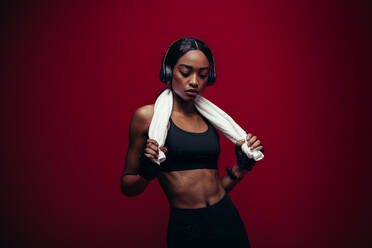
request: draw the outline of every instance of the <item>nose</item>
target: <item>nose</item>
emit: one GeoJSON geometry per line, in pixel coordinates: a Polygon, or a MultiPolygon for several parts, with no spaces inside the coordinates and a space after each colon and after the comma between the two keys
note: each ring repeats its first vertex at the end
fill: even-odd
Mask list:
{"type": "Polygon", "coordinates": [[[196,73],[192,74],[192,75],[190,79],[189,84],[189,85],[194,88],[198,88],[199,82],[198,82],[196,73]]]}

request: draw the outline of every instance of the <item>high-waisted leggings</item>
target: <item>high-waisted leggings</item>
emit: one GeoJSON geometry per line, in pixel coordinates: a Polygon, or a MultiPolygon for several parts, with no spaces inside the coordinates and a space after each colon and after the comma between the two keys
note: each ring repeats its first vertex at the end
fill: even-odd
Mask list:
{"type": "Polygon", "coordinates": [[[194,248],[202,247],[225,248],[229,247],[240,248],[249,248],[250,246],[245,226],[235,206],[226,192],[223,198],[214,204],[206,207],[189,209],[187,208],[178,208],[170,207],[170,213],[167,234],[167,248],[181,248],[185,247],[194,248]]]}

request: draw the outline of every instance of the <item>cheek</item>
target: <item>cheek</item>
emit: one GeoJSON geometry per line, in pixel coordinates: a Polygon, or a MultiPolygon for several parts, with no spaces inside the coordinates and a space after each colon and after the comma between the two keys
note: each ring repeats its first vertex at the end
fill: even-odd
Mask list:
{"type": "Polygon", "coordinates": [[[172,82],[173,86],[177,88],[178,87],[183,86],[181,85],[185,82],[184,81],[179,75],[174,75],[172,79],[172,82]]]}
{"type": "Polygon", "coordinates": [[[179,77],[175,76],[172,79],[172,87],[175,92],[179,94],[182,90],[181,91],[182,85],[182,81],[179,77]]]}
{"type": "Polygon", "coordinates": [[[206,87],[205,86],[199,89],[199,94],[203,94],[203,92],[204,92],[206,87]]]}
{"type": "Polygon", "coordinates": [[[204,80],[206,81],[203,81],[203,83],[199,85],[199,89],[201,93],[204,92],[207,87],[207,84],[208,80],[204,80]]]}

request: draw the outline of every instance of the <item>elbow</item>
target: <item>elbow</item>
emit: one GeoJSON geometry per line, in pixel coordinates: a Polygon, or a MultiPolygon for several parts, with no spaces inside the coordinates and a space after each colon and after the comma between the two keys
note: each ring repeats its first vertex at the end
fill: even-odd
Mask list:
{"type": "Polygon", "coordinates": [[[138,192],[140,191],[135,192],[137,191],[128,190],[122,186],[121,189],[121,193],[126,196],[129,197],[133,197],[141,194],[143,191],[138,192]]]}
{"type": "Polygon", "coordinates": [[[121,193],[126,196],[129,196],[128,191],[127,193],[126,188],[123,182],[123,180],[121,180],[120,189],[121,187],[121,193]]]}
{"type": "Polygon", "coordinates": [[[128,190],[127,192],[123,186],[121,186],[121,193],[125,196],[130,197],[135,195],[131,194],[128,190]]]}
{"type": "Polygon", "coordinates": [[[126,180],[124,180],[124,176],[122,176],[120,185],[121,189],[121,193],[126,196],[129,197],[130,197],[136,196],[140,194],[145,190],[140,187],[137,186],[139,185],[134,185],[129,182],[126,182],[126,180]]]}
{"type": "Polygon", "coordinates": [[[121,189],[121,193],[126,196],[131,197],[129,196],[134,196],[133,192],[131,192],[129,185],[126,185],[124,181],[124,176],[123,178],[122,176],[120,185],[121,189]]]}
{"type": "Polygon", "coordinates": [[[123,184],[121,184],[121,193],[124,195],[128,197],[132,197],[138,195],[139,193],[137,192],[133,192],[135,191],[131,190],[123,184]]]}

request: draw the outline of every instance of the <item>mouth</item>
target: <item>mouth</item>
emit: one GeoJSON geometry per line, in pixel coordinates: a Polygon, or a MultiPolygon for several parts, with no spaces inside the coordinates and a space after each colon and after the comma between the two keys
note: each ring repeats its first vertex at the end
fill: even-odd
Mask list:
{"type": "Polygon", "coordinates": [[[186,90],[185,93],[190,96],[195,96],[199,94],[200,93],[196,90],[186,90]]]}

